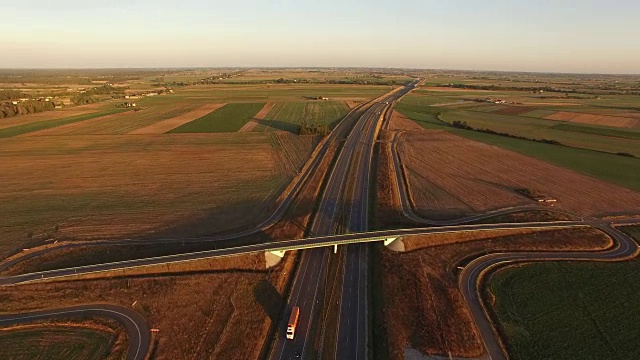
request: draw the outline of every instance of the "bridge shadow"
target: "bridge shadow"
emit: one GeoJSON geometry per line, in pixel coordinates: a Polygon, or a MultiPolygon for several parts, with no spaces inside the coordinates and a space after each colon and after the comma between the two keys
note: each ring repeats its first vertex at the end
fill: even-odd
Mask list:
{"type": "Polygon", "coordinates": [[[261,125],[272,128],[277,130],[289,132],[293,134],[299,134],[300,126],[296,124],[289,123],[277,120],[255,119],[253,121],[261,125]]]}

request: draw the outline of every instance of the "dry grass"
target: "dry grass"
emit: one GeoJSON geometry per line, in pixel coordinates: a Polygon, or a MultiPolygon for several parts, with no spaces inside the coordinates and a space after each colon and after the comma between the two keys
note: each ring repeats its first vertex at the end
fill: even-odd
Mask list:
{"type": "Polygon", "coordinates": [[[476,142],[442,131],[422,130],[407,132],[400,139],[399,150],[409,183],[413,200],[419,212],[427,217],[433,217],[443,214],[447,216],[455,216],[520,205],[532,204],[533,201],[517,193],[515,189],[526,188],[558,200],[556,207],[570,212],[588,215],[612,213],[637,212],[640,201],[640,193],[627,189],[563,168],[513,152],[482,143],[476,142]]]}
{"type": "Polygon", "coordinates": [[[130,134],[162,134],[201,117],[214,111],[225,105],[225,103],[221,103],[217,104],[207,104],[181,115],[165,120],[159,122],[130,132],[130,134]]]}
{"type": "Polygon", "coordinates": [[[410,346],[425,354],[447,356],[450,351],[452,356],[461,357],[479,357],[485,352],[472,319],[458,287],[458,267],[473,257],[481,255],[485,252],[540,250],[554,251],[569,250],[587,250],[604,249],[612,244],[611,239],[603,233],[593,229],[569,229],[559,231],[548,231],[528,234],[508,235],[501,233],[482,233],[457,237],[453,235],[435,235],[406,241],[409,247],[421,249],[403,253],[398,253],[382,250],[381,259],[381,295],[384,305],[382,325],[387,338],[385,341],[390,359],[404,359],[404,346],[410,346]]]}
{"type": "MultiPolygon", "coordinates": [[[[130,307],[136,302],[134,309],[146,317],[151,327],[160,329],[157,338],[156,359],[257,359],[262,351],[265,339],[272,323],[278,319],[286,286],[296,258],[291,254],[279,265],[270,271],[265,271],[263,255],[239,256],[215,260],[203,274],[188,274],[180,276],[165,276],[161,275],[107,279],[68,281],[57,283],[43,283],[1,288],[0,292],[4,312],[25,311],[86,303],[107,303],[130,307]]],[[[202,265],[182,264],[190,267],[202,265]]]]}
{"type": "Polygon", "coordinates": [[[552,120],[565,121],[589,124],[626,128],[640,128],[640,119],[629,117],[613,116],[597,114],[590,114],[570,112],[559,112],[545,117],[545,119],[552,120]]]}
{"type": "Polygon", "coordinates": [[[232,230],[251,225],[268,214],[264,211],[272,206],[279,193],[296,173],[283,173],[275,162],[278,156],[269,135],[257,134],[218,134],[190,135],[67,137],[63,136],[13,139],[0,143],[0,151],[3,155],[3,170],[0,174],[0,216],[3,220],[0,224],[0,253],[5,256],[12,251],[36,245],[49,238],[64,240],[138,236],[142,235],[169,236],[194,236],[232,230]]]}
{"type": "Polygon", "coordinates": [[[392,158],[392,140],[395,132],[387,130],[381,130],[379,137],[380,142],[376,146],[374,153],[378,157],[375,181],[376,194],[375,201],[374,221],[376,228],[383,229],[397,227],[405,225],[409,222],[404,216],[401,211],[401,206],[398,194],[398,185],[396,180],[395,169],[392,158]]]}

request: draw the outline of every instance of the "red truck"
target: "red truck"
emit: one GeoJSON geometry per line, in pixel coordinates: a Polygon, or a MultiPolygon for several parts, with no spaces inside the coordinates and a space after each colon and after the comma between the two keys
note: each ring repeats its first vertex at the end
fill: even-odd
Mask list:
{"type": "Polygon", "coordinates": [[[294,339],[295,332],[296,328],[299,318],[299,307],[295,305],[292,309],[287,328],[286,337],[288,339],[294,339]]]}

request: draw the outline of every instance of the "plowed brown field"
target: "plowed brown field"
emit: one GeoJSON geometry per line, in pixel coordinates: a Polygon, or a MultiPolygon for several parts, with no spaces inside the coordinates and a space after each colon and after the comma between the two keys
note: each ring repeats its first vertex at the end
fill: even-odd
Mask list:
{"type": "Polygon", "coordinates": [[[398,147],[408,180],[413,201],[419,212],[428,217],[437,216],[457,216],[468,213],[479,212],[520,205],[533,204],[532,200],[517,193],[515,189],[526,188],[558,200],[556,207],[576,214],[636,213],[640,211],[640,193],[580,174],[576,172],[497,147],[466,139],[447,132],[423,130],[407,132],[400,137],[398,147]]]}
{"type": "Polygon", "coordinates": [[[590,114],[570,112],[558,112],[544,118],[550,120],[566,121],[589,124],[627,128],[640,128],[640,119],[636,118],[604,115],[590,114]]]}
{"type": "Polygon", "coordinates": [[[225,105],[225,102],[220,104],[206,104],[199,108],[173,118],[171,118],[133,131],[129,134],[162,134],[174,129],[182,125],[197,119],[214,111],[225,105]]]}

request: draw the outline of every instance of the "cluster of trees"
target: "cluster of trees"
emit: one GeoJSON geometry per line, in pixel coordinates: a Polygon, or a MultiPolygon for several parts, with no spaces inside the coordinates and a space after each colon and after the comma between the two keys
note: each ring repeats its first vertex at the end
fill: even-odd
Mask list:
{"type": "Polygon", "coordinates": [[[18,115],[23,115],[47,111],[54,109],[54,104],[50,101],[41,101],[31,100],[18,103],[17,105],[10,102],[0,103],[0,119],[5,118],[12,117],[18,115]]]}
{"type": "Polygon", "coordinates": [[[321,135],[323,136],[328,134],[329,130],[327,125],[323,123],[308,123],[303,120],[300,127],[299,132],[300,135],[321,135]]]}
{"type": "Polygon", "coordinates": [[[77,105],[84,105],[94,103],[101,101],[100,95],[113,95],[115,94],[120,95],[124,94],[124,89],[105,84],[101,86],[93,88],[85,92],[75,96],[71,98],[72,102],[77,105]]]}
{"type": "Polygon", "coordinates": [[[0,90],[0,101],[23,98],[27,98],[30,96],[17,90],[7,89],[5,90],[0,90]]]}

